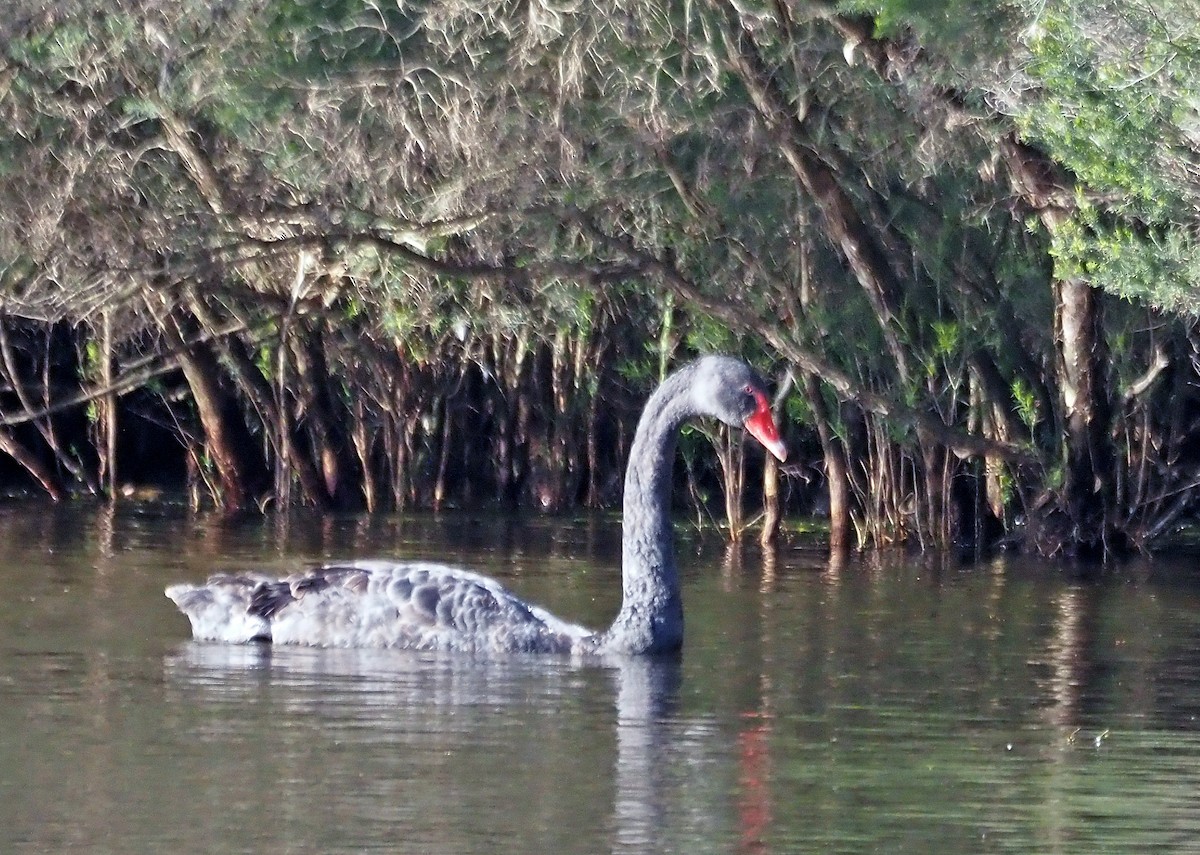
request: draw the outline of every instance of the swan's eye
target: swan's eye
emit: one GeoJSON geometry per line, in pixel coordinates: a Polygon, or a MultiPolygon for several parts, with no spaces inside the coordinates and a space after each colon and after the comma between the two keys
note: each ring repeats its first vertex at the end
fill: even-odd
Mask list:
{"type": "Polygon", "coordinates": [[[743,407],[749,412],[755,412],[758,408],[758,396],[753,386],[747,385],[742,391],[742,395],[743,407]]]}

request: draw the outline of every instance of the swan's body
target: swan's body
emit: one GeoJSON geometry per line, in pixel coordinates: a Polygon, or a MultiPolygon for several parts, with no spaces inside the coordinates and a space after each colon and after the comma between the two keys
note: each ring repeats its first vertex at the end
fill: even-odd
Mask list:
{"type": "Polygon", "coordinates": [[[570,652],[591,633],[586,628],[564,622],[515,596],[496,581],[461,568],[426,562],[401,563],[379,560],[362,560],[316,567],[280,579],[258,574],[217,575],[202,586],[176,585],[166,592],[192,620],[194,636],[202,639],[240,643],[256,640],[336,647],[399,647],[427,650],[504,650],[518,652],[570,652]]]}
{"type": "Polygon", "coordinates": [[[646,404],[631,448],[625,483],[623,530],[623,602],[619,614],[608,631],[598,632],[562,620],[514,595],[496,581],[461,568],[422,562],[355,561],[317,567],[279,579],[259,574],[224,574],[211,577],[204,585],[174,584],[165,592],[189,618],[196,639],[242,643],[251,641],[345,647],[399,647],[430,650],[558,653],[650,653],[678,649],[683,639],[683,611],[671,534],[670,495],[676,432],[684,419],[705,414],[745,428],[781,460],[786,455],[774,425],[761,380],[740,360],[714,356],[700,359],[668,377],[646,404]]]}

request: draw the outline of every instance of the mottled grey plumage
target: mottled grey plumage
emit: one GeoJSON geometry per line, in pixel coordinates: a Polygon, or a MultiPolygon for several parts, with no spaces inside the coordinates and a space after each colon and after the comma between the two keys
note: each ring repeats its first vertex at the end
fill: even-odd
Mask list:
{"type": "Polygon", "coordinates": [[[493,580],[458,568],[426,562],[401,563],[365,560],[311,568],[280,579],[253,574],[212,576],[204,586],[175,585],[166,592],[191,619],[195,638],[232,642],[257,640],[337,647],[398,647],[427,650],[504,650],[518,652],[570,652],[576,640],[591,634],[585,629],[562,621],[516,597],[493,580]]]}
{"type": "Polygon", "coordinates": [[[431,650],[557,653],[647,653],[677,649],[683,640],[683,612],[671,533],[670,494],[676,433],[683,420],[699,415],[715,416],[730,425],[744,426],[781,460],[785,452],[769,416],[769,406],[761,379],[740,360],[710,355],[683,368],[666,379],[646,404],[631,449],[625,482],[623,549],[623,603],[611,628],[600,633],[561,620],[515,596],[496,581],[463,569],[437,564],[363,560],[317,567],[279,579],[255,573],[214,575],[203,585],[174,584],[165,592],[189,618],[195,638],[239,643],[252,641],[344,647],[398,647],[431,650]]]}

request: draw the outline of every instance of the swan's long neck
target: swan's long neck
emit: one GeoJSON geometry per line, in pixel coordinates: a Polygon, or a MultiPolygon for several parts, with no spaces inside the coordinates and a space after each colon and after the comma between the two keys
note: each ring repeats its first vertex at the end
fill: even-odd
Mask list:
{"type": "Polygon", "coordinates": [[[623,600],[621,609],[611,628],[599,639],[601,648],[616,652],[640,653],[676,650],[682,644],[683,614],[678,574],[675,562],[671,518],[672,474],[677,433],[682,421],[695,414],[690,401],[691,372],[686,369],[668,379],[648,401],[635,433],[626,472],[623,505],[623,600]]]}

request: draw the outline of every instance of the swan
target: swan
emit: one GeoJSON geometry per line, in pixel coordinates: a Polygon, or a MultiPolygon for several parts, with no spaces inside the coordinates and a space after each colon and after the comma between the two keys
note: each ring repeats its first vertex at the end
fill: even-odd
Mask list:
{"type": "Polygon", "coordinates": [[[676,437],[681,423],[694,416],[714,416],[730,426],[741,426],[782,462],[787,453],[774,422],[763,381],[747,364],[732,357],[712,355],[700,358],[668,376],[648,400],[637,426],[627,466],[623,501],[622,606],[610,628],[598,632],[561,619],[521,599],[493,579],[461,568],[434,563],[357,560],[320,566],[280,578],[254,573],[228,573],[211,576],[204,585],[178,584],[167,587],[166,594],[189,619],[195,639],[237,643],[257,641],[330,647],[390,647],[448,651],[595,654],[646,654],[678,650],[683,638],[683,609],[672,539],[670,497],[676,437]]]}

